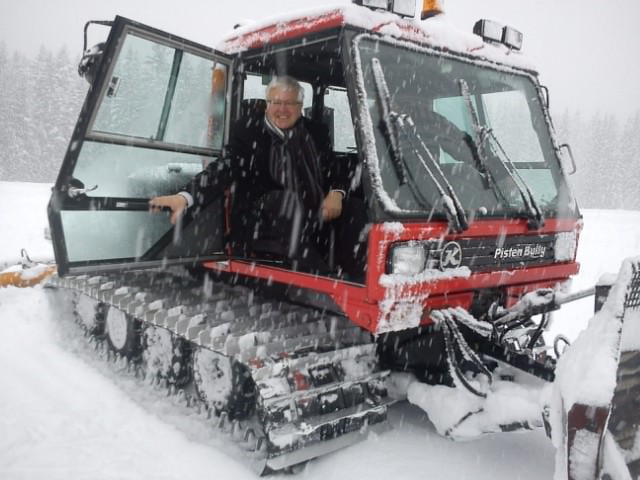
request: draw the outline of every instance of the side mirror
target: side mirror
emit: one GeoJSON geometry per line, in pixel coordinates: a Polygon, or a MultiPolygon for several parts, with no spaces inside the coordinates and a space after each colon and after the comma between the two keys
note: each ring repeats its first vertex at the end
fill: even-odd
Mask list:
{"type": "Polygon", "coordinates": [[[103,54],[104,53],[105,43],[100,43],[89,49],[84,51],[78,66],[78,74],[86,79],[92,85],[103,54]]]}
{"type": "Polygon", "coordinates": [[[577,170],[575,161],[569,144],[566,143],[559,146],[560,160],[562,169],[569,175],[574,174],[577,170]]]}
{"type": "Polygon", "coordinates": [[[397,114],[392,110],[390,94],[382,68],[378,59],[374,57],[371,61],[371,64],[376,93],[376,102],[380,117],[380,122],[379,126],[388,143],[390,156],[399,179],[399,184],[403,185],[407,183],[407,176],[404,165],[404,161],[402,151],[400,145],[399,133],[396,124],[397,114]]]}
{"type": "Polygon", "coordinates": [[[78,67],[78,72],[80,76],[85,78],[91,85],[93,82],[107,43],[103,42],[99,43],[90,49],[87,48],[87,44],[88,30],[89,26],[93,24],[111,27],[113,26],[113,22],[109,21],[88,21],[84,27],[84,32],[83,55],[78,67]]]}
{"type": "Polygon", "coordinates": [[[549,109],[550,101],[548,86],[547,88],[545,85],[541,85],[540,87],[542,92],[542,95],[544,100],[544,104],[547,109],[549,109]]]}

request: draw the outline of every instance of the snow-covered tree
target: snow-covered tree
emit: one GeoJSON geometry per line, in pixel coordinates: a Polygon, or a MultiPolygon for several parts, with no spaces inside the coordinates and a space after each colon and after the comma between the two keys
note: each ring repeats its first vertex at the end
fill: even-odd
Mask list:
{"type": "Polygon", "coordinates": [[[61,164],[87,88],[87,83],[77,75],[74,61],[70,60],[67,50],[63,48],[55,55],[43,45],[33,61],[17,51],[11,55],[0,45],[0,128],[0,180],[12,181],[53,182],[61,164]]]}
{"type": "MultiPolygon", "coordinates": [[[[43,46],[33,60],[18,52],[8,52],[4,43],[0,42],[0,181],[53,182],[61,165],[89,84],[77,74],[76,66],[79,59],[71,59],[65,47],[54,54],[43,46]]],[[[640,109],[626,120],[610,113],[601,112],[585,118],[579,110],[554,115],[554,124],[558,141],[571,144],[578,170],[569,180],[582,208],[600,208],[640,210],[640,109]]],[[[161,64],[166,71],[171,68],[171,58],[166,50],[155,48],[141,53],[134,49],[124,60],[123,67],[130,76],[137,75],[136,82],[122,82],[121,90],[113,100],[105,119],[110,127],[118,131],[134,121],[156,125],[157,115],[143,119],[142,111],[153,111],[149,104],[156,104],[166,85],[166,78],[162,84],[154,70],[161,64]],[[146,86],[143,92],[129,92],[127,83],[146,86]]],[[[178,83],[178,96],[173,114],[186,121],[183,109],[188,106],[188,98],[180,97],[190,90],[191,77],[205,64],[190,65],[188,61],[178,83]]]]}
{"type": "Polygon", "coordinates": [[[1,60],[7,68],[1,68],[2,72],[0,76],[0,122],[0,161],[2,176],[2,180],[16,181],[21,179],[26,180],[29,176],[28,164],[29,154],[27,146],[29,136],[28,89],[26,82],[29,70],[28,60],[22,55],[16,52],[10,57],[4,54],[1,60]]]}

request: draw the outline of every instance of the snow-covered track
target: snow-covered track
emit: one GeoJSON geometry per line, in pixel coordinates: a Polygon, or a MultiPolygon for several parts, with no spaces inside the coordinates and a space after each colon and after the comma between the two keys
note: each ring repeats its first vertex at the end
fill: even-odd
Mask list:
{"type": "Polygon", "coordinates": [[[52,277],[47,286],[71,296],[76,317],[96,339],[105,343],[114,354],[142,367],[145,376],[186,397],[186,403],[205,409],[222,424],[243,422],[231,427],[243,449],[251,451],[253,468],[260,473],[286,468],[365,439],[370,431],[387,430],[387,408],[392,401],[387,394],[384,381],[389,372],[379,369],[374,343],[369,334],[356,327],[345,318],[283,301],[266,301],[249,288],[216,282],[200,282],[182,274],[146,271],[91,277],[52,277]]]}

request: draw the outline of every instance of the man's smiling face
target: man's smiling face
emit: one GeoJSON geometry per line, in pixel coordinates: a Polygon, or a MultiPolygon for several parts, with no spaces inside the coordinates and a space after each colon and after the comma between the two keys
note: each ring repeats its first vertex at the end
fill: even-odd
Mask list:
{"type": "Polygon", "coordinates": [[[295,89],[276,86],[269,90],[267,101],[267,106],[266,113],[269,119],[274,125],[283,130],[291,128],[301,116],[302,112],[302,103],[298,97],[298,93],[295,89]]]}

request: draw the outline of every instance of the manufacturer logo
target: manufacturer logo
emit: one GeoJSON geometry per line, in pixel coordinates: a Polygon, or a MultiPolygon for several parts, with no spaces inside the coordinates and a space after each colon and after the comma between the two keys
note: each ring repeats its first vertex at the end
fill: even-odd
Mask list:
{"type": "Polygon", "coordinates": [[[440,268],[441,270],[460,267],[462,262],[462,249],[460,245],[456,242],[452,241],[445,244],[441,253],[440,258],[440,268]]]}
{"type": "Polygon", "coordinates": [[[544,257],[546,252],[546,246],[539,244],[524,244],[526,245],[521,245],[509,247],[500,247],[495,250],[494,254],[494,258],[501,259],[521,259],[530,258],[535,259],[544,257]]]}

